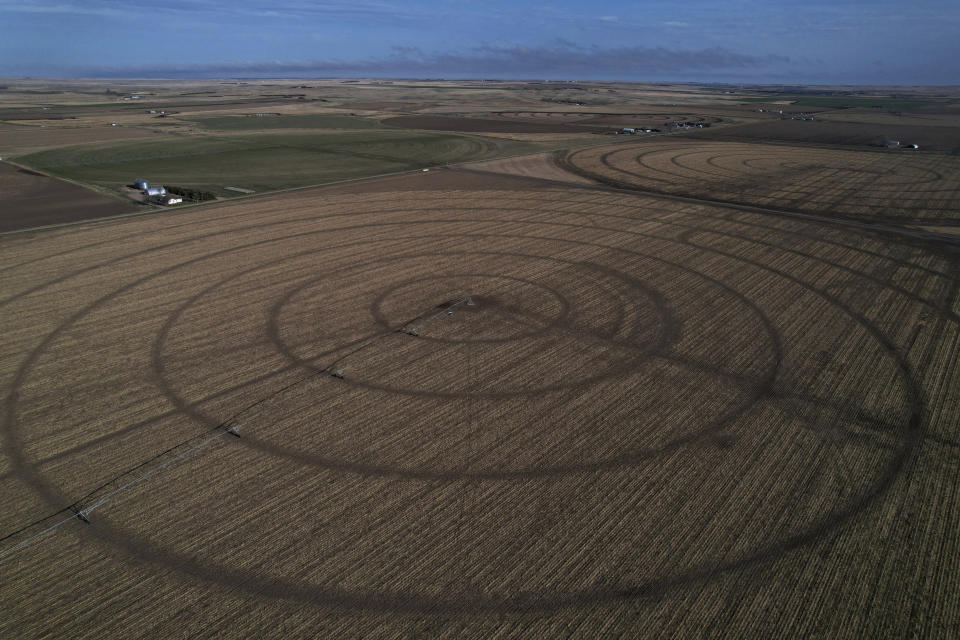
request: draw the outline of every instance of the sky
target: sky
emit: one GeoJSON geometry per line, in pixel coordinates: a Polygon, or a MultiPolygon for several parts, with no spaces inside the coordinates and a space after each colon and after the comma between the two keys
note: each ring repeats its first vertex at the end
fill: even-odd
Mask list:
{"type": "Polygon", "coordinates": [[[684,2],[607,0],[546,2],[529,0],[273,0],[126,0],[0,0],[0,77],[376,77],[658,81],[791,84],[960,85],[960,3],[956,0],[831,0],[688,0],[684,2]]]}

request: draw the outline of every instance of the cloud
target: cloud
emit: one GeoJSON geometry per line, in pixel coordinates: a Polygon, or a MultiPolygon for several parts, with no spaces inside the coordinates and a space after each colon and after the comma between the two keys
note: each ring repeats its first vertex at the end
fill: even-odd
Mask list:
{"type": "Polygon", "coordinates": [[[416,47],[395,47],[389,56],[367,59],[333,59],[302,61],[259,61],[128,67],[102,67],[77,70],[81,75],[123,77],[287,76],[291,75],[330,76],[356,75],[360,76],[533,77],[650,77],[664,73],[755,69],[790,62],[789,58],[777,55],[763,56],[741,53],[718,47],[696,50],[638,47],[601,48],[596,46],[583,46],[567,41],[559,41],[553,46],[483,45],[470,49],[467,53],[424,51],[416,47]]]}
{"type": "Polygon", "coordinates": [[[106,6],[85,6],[81,4],[63,3],[47,3],[31,4],[11,3],[4,0],[0,4],[0,13],[54,14],[85,15],[104,17],[119,17],[125,15],[124,11],[106,6]]]}
{"type": "Polygon", "coordinates": [[[226,0],[168,0],[160,4],[149,0],[127,0],[120,4],[113,0],[33,0],[27,3],[16,0],[0,0],[0,13],[57,14],[108,16],[117,18],[138,19],[148,15],[163,15],[169,19],[211,19],[220,20],[234,18],[280,18],[290,20],[320,20],[356,23],[371,22],[386,23],[423,21],[436,15],[439,11],[405,2],[387,2],[375,0],[329,0],[319,3],[308,0],[284,0],[272,3],[257,4],[253,2],[226,0]]]}

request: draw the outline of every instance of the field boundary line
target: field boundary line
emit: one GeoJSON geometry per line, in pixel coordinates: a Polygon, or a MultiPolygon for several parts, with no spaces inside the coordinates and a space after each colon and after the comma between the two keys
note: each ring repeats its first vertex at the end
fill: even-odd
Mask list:
{"type": "MultiPolygon", "coordinates": [[[[560,168],[593,180],[596,184],[573,183],[533,176],[521,176],[473,168],[469,165],[498,160],[506,160],[551,153],[557,155],[574,149],[563,147],[519,154],[397,171],[271,191],[237,196],[228,200],[179,205],[175,209],[159,207],[150,210],[4,232],[0,232],[0,238],[22,234],[49,231],[83,225],[105,223],[137,217],[164,213],[173,214],[199,207],[228,203],[253,198],[263,198],[274,195],[338,185],[421,173],[425,170],[438,170],[443,169],[472,172],[531,180],[573,188],[610,191],[627,194],[640,194],[659,199],[698,205],[706,205],[752,213],[773,215],[849,227],[960,247],[960,237],[887,222],[873,222],[794,211],[766,208],[754,205],[666,193],[625,185],[567,169],[558,163],[560,168]]],[[[626,139],[621,141],[605,141],[592,145],[585,145],[581,148],[629,143],[637,140],[626,139]]],[[[676,132],[664,132],[643,137],[676,137],[676,132]]],[[[27,170],[35,169],[8,161],[3,161],[27,170]]]]}
{"type": "MultiPolygon", "coordinates": [[[[563,147],[556,149],[548,149],[505,156],[438,165],[427,166],[384,173],[343,179],[334,181],[240,195],[223,200],[182,204],[171,207],[161,207],[155,206],[147,210],[42,226],[0,232],[0,238],[19,234],[43,232],[89,224],[96,224],[122,220],[135,217],[160,214],[173,214],[199,207],[206,207],[225,204],[252,198],[263,198],[275,195],[339,185],[349,183],[421,173],[426,170],[455,169],[467,164],[511,159],[543,154],[570,151],[572,147],[563,147]]],[[[76,184],[97,193],[104,193],[88,185],[45,173],[40,170],[8,160],[2,161],[29,171],[39,172],[48,177],[76,184]]],[[[605,140],[594,145],[585,145],[576,149],[605,144],[616,144],[605,140]]],[[[119,194],[109,194],[113,197],[123,199],[119,194]]]]}
{"type": "Polygon", "coordinates": [[[662,200],[681,202],[696,205],[703,205],[752,213],[794,218],[808,221],[852,227],[863,230],[909,237],[916,240],[929,241],[960,247],[960,236],[926,230],[921,227],[902,226],[887,222],[875,222],[844,217],[832,217],[804,212],[769,208],[728,201],[706,199],[622,186],[598,180],[592,176],[585,176],[594,180],[596,184],[575,183],[534,176],[521,176],[462,166],[449,168],[455,170],[504,176],[543,182],[565,187],[645,196],[662,200]]]}
{"type": "MultiPolygon", "coordinates": [[[[143,204],[122,195],[106,190],[102,190],[95,186],[68,178],[52,174],[44,170],[19,163],[14,160],[9,159],[5,159],[0,162],[13,166],[25,171],[35,173],[51,179],[60,181],[77,186],[89,191],[123,202],[135,204],[143,204]]],[[[0,235],[4,235],[11,232],[5,232],[0,235]]]]}
{"type": "MultiPolygon", "coordinates": [[[[406,174],[420,173],[423,169],[412,169],[369,176],[350,178],[327,183],[322,183],[272,191],[241,195],[226,200],[211,202],[203,202],[179,205],[174,208],[170,207],[159,207],[146,211],[140,211],[103,217],[9,231],[0,233],[0,237],[29,233],[49,231],[88,224],[104,223],[142,216],[162,214],[175,214],[182,211],[202,207],[229,203],[246,199],[261,197],[335,185],[366,180],[372,180],[406,174]]],[[[23,167],[29,170],[34,170],[28,167],[23,167]]]]}

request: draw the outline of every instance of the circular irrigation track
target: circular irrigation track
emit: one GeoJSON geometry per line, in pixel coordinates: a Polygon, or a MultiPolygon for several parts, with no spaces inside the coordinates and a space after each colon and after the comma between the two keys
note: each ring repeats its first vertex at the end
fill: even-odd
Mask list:
{"type": "Polygon", "coordinates": [[[570,151],[561,161],[568,170],[613,186],[703,198],[711,201],[743,204],[843,218],[891,223],[954,226],[960,223],[960,163],[956,158],[925,154],[908,149],[884,151],[853,151],[758,144],[656,140],[570,151]]]}
{"type": "MultiPolygon", "coordinates": [[[[163,452],[236,424],[241,437],[219,440],[101,506],[74,534],[195,578],[276,598],[361,609],[406,612],[511,612],[650,598],[819,544],[881,504],[923,440],[932,394],[916,372],[957,355],[938,347],[936,337],[958,328],[952,307],[957,281],[952,259],[867,233],[598,190],[505,186],[490,177],[485,190],[442,184],[433,190],[298,193],[15,240],[0,270],[16,282],[2,303],[6,319],[15,318],[18,353],[6,362],[3,437],[10,470],[55,511],[131,467],[164,462],[163,452]]],[[[812,161],[757,153],[721,162],[709,151],[673,155],[724,177],[757,163],[782,168],[812,161]]],[[[37,515],[11,507],[6,530],[37,515]]]]}

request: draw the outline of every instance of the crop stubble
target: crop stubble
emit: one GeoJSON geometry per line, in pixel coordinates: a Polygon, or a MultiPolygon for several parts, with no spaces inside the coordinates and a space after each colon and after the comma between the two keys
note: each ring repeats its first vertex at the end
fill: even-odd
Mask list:
{"type": "Polygon", "coordinates": [[[867,152],[723,142],[661,141],[657,140],[570,151],[562,160],[564,168],[614,186],[795,211],[870,221],[950,226],[960,224],[960,162],[955,158],[936,155],[916,155],[907,150],[892,152],[867,152]]]}
{"type": "MultiPolygon", "coordinates": [[[[0,628],[40,635],[54,620],[33,615],[39,599],[23,596],[39,581],[78,592],[92,609],[102,605],[98,579],[137,615],[137,595],[151,589],[158,628],[175,624],[182,591],[208,584],[251,633],[264,622],[244,614],[242,602],[255,599],[273,613],[294,602],[314,605],[296,616],[334,629],[353,620],[331,611],[367,610],[397,634],[432,618],[454,629],[460,614],[503,615],[499,628],[547,634],[554,624],[627,625],[696,626],[751,607],[780,610],[773,620],[737,616],[730,629],[788,628],[799,633],[831,625],[852,638],[877,630],[935,632],[956,622],[946,598],[956,566],[956,491],[948,479],[957,457],[957,258],[874,234],[636,195],[550,186],[519,187],[489,176],[483,189],[473,173],[410,177],[437,189],[305,192],[3,242],[4,318],[17,329],[4,336],[5,450],[3,533],[68,503],[143,460],[234,418],[243,438],[226,437],[96,510],[89,526],[77,522],[17,554],[27,560],[5,566],[4,595],[24,605],[6,612],[0,628]],[[841,609],[822,608],[813,620],[788,614],[811,599],[848,602],[862,617],[852,624],[841,609]],[[920,543],[899,546],[889,539],[922,531],[920,543]],[[677,621],[675,608],[692,598],[694,609],[677,621]],[[871,600],[859,594],[865,581],[876,584],[871,600]],[[919,620],[896,613],[920,607],[919,620]],[[542,619],[508,617],[537,610],[542,619]]],[[[91,637],[115,625],[76,605],[91,637]]]]}

